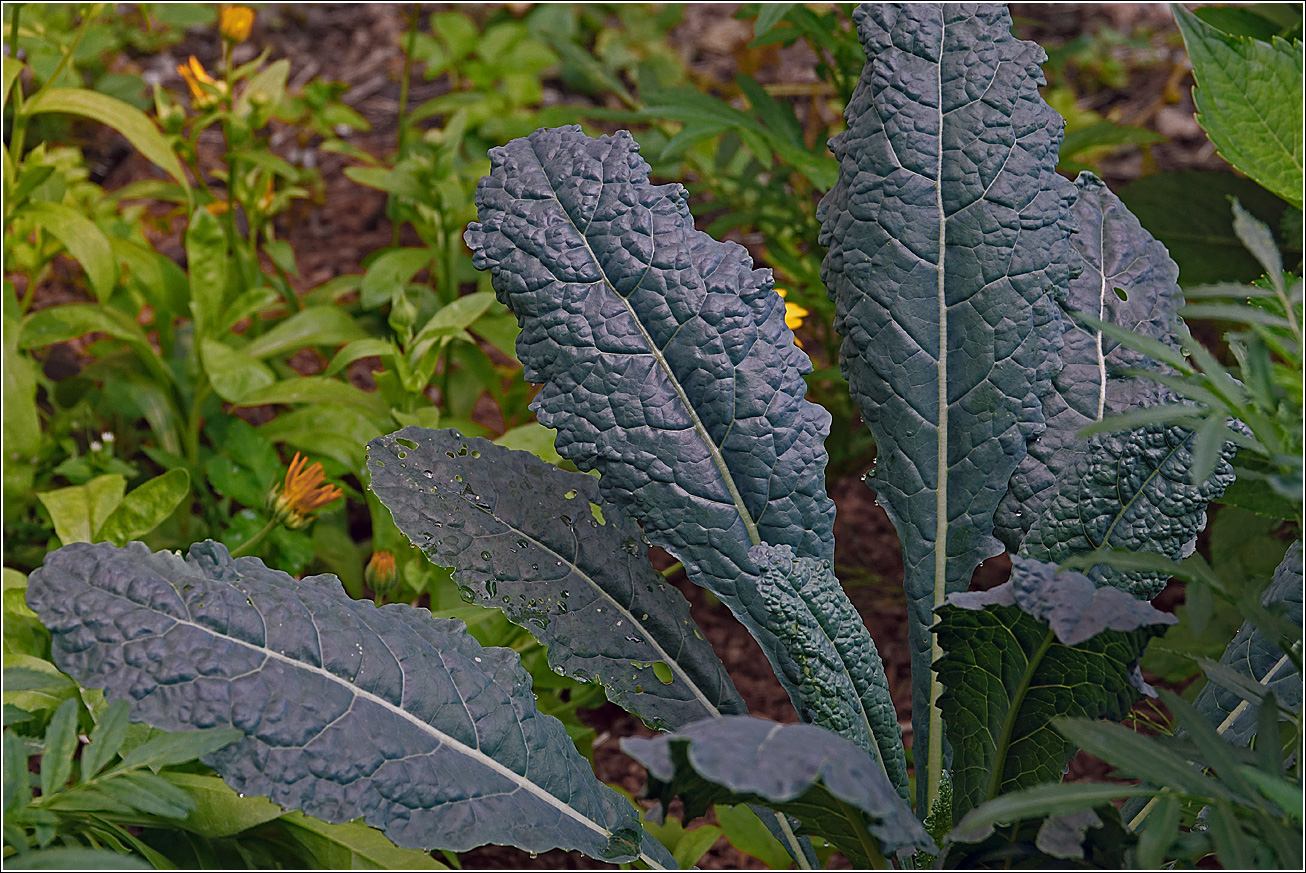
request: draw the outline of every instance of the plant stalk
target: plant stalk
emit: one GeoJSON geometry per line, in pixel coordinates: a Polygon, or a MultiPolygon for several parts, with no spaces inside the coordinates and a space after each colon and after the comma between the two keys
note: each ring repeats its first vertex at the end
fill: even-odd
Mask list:
{"type": "Polygon", "coordinates": [[[230,552],[230,556],[234,558],[249,555],[280,524],[279,520],[274,516],[255,535],[230,552]]]}

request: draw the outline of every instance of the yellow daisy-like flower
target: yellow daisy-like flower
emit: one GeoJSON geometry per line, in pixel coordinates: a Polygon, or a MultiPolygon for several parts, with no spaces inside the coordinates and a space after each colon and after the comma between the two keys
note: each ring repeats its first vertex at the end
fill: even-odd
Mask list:
{"type": "MultiPolygon", "coordinates": [[[[809,310],[796,304],[792,303],[786,301],[785,323],[788,328],[795,331],[801,326],[805,318],[809,314],[809,310]]],[[[783,298],[788,294],[786,289],[777,287],[775,290],[783,298]]],[[[795,340],[799,347],[803,347],[801,341],[796,338],[795,340]]]]}
{"type": "Polygon", "coordinates": [[[219,18],[219,30],[224,39],[234,44],[244,41],[250,34],[255,17],[255,11],[247,6],[234,5],[222,8],[219,18]]]}
{"type": "Polygon", "coordinates": [[[275,486],[268,496],[268,504],[276,519],[283,522],[290,529],[299,529],[311,520],[311,514],[342,496],[342,491],[337,487],[324,484],[324,472],[321,464],[317,462],[305,468],[305,459],[297,452],[289,467],[283,483],[275,486]]]}
{"type": "Polygon", "coordinates": [[[217,104],[225,93],[226,84],[214,79],[204,68],[196,57],[192,55],[187,63],[178,66],[177,71],[189,88],[194,106],[198,108],[207,108],[217,104]]]}

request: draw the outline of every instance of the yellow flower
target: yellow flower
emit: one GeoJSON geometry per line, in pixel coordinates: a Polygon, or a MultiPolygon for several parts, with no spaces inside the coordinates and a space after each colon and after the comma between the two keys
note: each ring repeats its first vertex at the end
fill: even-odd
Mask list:
{"type": "Polygon", "coordinates": [[[219,22],[220,33],[224,39],[234,44],[244,41],[249,36],[255,16],[255,11],[246,6],[234,5],[223,8],[220,13],[219,22]]]}
{"type": "Polygon", "coordinates": [[[275,517],[291,529],[302,528],[310,519],[310,514],[342,496],[342,491],[337,487],[324,484],[324,472],[321,464],[316,462],[304,469],[305,459],[297,452],[289,467],[283,483],[275,486],[268,496],[268,504],[275,517]]]}
{"type": "Polygon", "coordinates": [[[186,83],[190,91],[195,108],[207,108],[216,104],[225,93],[226,85],[210,76],[196,57],[191,55],[187,64],[178,65],[177,71],[186,83]]]}
{"type": "MultiPolygon", "coordinates": [[[[792,303],[786,301],[785,323],[788,328],[795,331],[802,325],[804,319],[810,313],[807,309],[796,304],[792,303]]],[[[784,299],[787,294],[786,288],[776,288],[777,293],[784,299]]],[[[802,344],[801,341],[796,338],[794,339],[801,349],[802,344]]]]}
{"type": "Polygon", "coordinates": [[[385,596],[393,591],[398,580],[395,556],[387,551],[378,551],[373,553],[365,569],[364,577],[369,587],[378,594],[385,596]]]}

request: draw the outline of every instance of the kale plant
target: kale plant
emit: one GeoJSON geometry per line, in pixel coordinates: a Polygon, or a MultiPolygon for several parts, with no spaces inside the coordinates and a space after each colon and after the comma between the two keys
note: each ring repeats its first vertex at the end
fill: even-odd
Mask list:
{"type": "MultiPolygon", "coordinates": [[[[1165,581],[1152,564],[1112,562],[1113,549],[1176,560],[1191,552],[1208,504],[1232,481],[1232,442],[1194,466],[1193,431],[1161,421],[1110,434],[1080,435],[1103,417],[1178,401],[1139,374],[1165,368],[1114,339],[1112,330],[1134,330],[1174,354],[1187,342],[1173,262],[1108,189],[1089,174],[1072,183],[1054,173],[1063,124],[1039,96],[1041,49],[1013,38],[1004,7],[865,5],[855,15],[868,63],[847,110],[849,130],[833,141],[840,181],[820,205],[826,281],[844,340],[840,362],[880,451],[870,482],[903,541],[913,649],[915,802],[900,730],[877,649],[832,571],[834,506],[825,491],[827,412],[803,399],[810,362],[795,343],[769,271],[754,269],[744,249],[697,232],[681,186],[654,185],[629,133],[590,138],[577,127],[541,130],[494,150],[465,241],[522,327],[517,347],[527,380],[543,384],[533,408],[577,473],[457,432],[409,427],[369,444],[371,487],[412,542],[453,573],[466,599],[497,608],[540,638],[556,671],[591,682],[664,734],[624,745],[648,770],[654,795],[684,798],[690,816],[716,802],[753,804],[800,867],[816,861],[806,835],[820,836],[860,867],[940,851],[950,821],[1003,794],[1057,781],[1076,747],[1053,721],[1060,716],[1120,719],[1146,689],[1136,666],[1148,639],[1173,620],[1148,603],[1165,581]],[[784,726],[752,718],[678,592],[648,565],[650,543],[669,552],[755,636],[804,724],[784,726]],[[1012,581],[987,593],[963,593],[977,564],[1005,549],[1013,553],[1012,581]]],[[[634,808],[595,778],[557,721],[536,711],[528,677],[511,650],[481,648],[459,624],[408,606],[353,602],[330,575],[297,580],[210,542],[195,545],[187,558],[134,545],[67,545],[30,577],[28,600],[51,631],[55,662],[80,681],[131,702],[131,717],[168,729],[238,727],[243,737],[205,759],[234,787],[333,821],[362,817],[402,846],[461,850],[485,843],[580,850],[602,860],[672,866],[671,853],[642,829],[634,808]]]]}

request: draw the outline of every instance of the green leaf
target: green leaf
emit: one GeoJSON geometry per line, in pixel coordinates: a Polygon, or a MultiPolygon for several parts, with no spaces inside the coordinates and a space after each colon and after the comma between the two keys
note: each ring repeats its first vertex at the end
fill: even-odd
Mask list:
{"type": "Polygon", "coordinates": [[[250,342],[243,351],[251,357],[264,358],[300,349],[309,346],[335,346],[364,338],[368,333],[339,306],[326,305],[308,307],[292,315],[261,336],[250,342]]]}
{"type": "Polygon", "coordinates": [[[41,228],[56,237],[67,248],[70,255],[79,262],[85,271],[92,290],[101,303],[107,300],[116,283],[118,274],[117,262],[108,239],[98,225],[79,212],[60,203],[38,201],[27,204],[21,213],[35,218],[41,228]]]}
{"type": "Polygon", "coordinates": [[[9,100],[10,92],[15,82],[27,65],[13,57],[6,55],[0,61],[0,78],[3,88],[3,104],[7,105],[9,100]]]}
{"type": "Polygon", "coordinates": [[[360,302],[364,309],[375,308],[391,300],[394,295],[402,290],[411,278],[431,261],[434,252],[427,248],[399,248],[385,250],[368,265],[360,286],[361,297],[360,302]]]}
{"type": "Polygon", "coordinates": [[[392,603],[383,609],[349,598],[334,577],[322,575],[303,583],[252,558],[232,559],[223,546],[208,541],[192,547],[187,561],[167,550],[152,554],[138,542],[125,547],[75,545],[51,553],[29,581],[30,604],[51,628],[54,659],[88,687],[105,687],[109,699],[130,698],[133,718],[170,730],[192,730],[153,739],[131,751],[121,767],[171,763],[201,755],[240,793],[269,795],[272,801],[342,821],[361,814],[383,826],[397,844],[412,847],[439,845],[458,852],[493,840],[535,852],[565,846],[618,862],[639,857],[656,864],[674,863],[664,848],[644,838],[632,806],[598,782],[558,722],[537,712],[528,677],[512,650],[483,648],[466,635],[463,623],[433,619],[427,611],[392,603]],[[85,646],[89,623],[96,628],[93,645],[85,646]]]}
{"type": "Polygon", "coordinates": [[[129,706],[126,701],[118,701],[109,705],[100,717],[90,735],[90,743],[83,750],[81,761],[81,774],[80,782],[84,783],[99,772],[119,750],[127,734],[129,706]]]}
{"type": "Polygon", "coordinates": [[[385,429],[377,425],[377,414],[366,412],[358,407],[326,402],[318,402],[280,414],[274,420],[259,428],[259,433],[274,443],[283,443],[312,456],[324,455],[338,461],[349,470],[361,470],[365,462],[365,447],[369,441],[381,435],[385,429]]]}
{"type": "Polygon", "coordinates": [[[180,732],[160,734],[133,748],[114,770],[124,770],[141,767],[158,768],[193,761],[218,751],[230,745],[244,735],[243,731],[235,728],[216,727],[202,730],[184,730],[180,732]]]}
{"type": "Polygon", "coordinates": [[[335,375],[354,361],[362,358],[374,356],[382,357],[399,355],[399,350],[392,341],[373,338],[365,338],[351,341],[337,352],[322,375],[329,377],[335,375]]]}
{"type": "Polygon", "coordinates": [[[1261,275],[1262,269],[1235,234],[1228,198],[1235,197],[1253,214],[1273,227],[1280,226],[1286,206],[1283,201],[1250,180],[1227,173],[1199,170],[1153,174],[1126,185],[1119,192],[1121,199],[1147,229],[1164,244],[1180,269],[1179,281],[1184,287],[1222,281],[1250,282],[1261,275]]]}
{"type": "Polygon", "coordinates": [[[142,858],[105,849],[54,847],[8,857],[4,860],[6,869],[21,870],[154,870],[154,866],[142,858]]]}
{"type": "Polygon", "coordinates": [[[379,831],[359,821],[351,821],[332,824],[293,811],[279,819],[286,828],[287,835],[302,845],[318,863],[321,869],[383,869],[388,870],[411,869],[450,869],[424,852],[409,848],[398,848],[379,831]]]}
{"type": "Polygon", "coordinates": [[[621,748],[649,770],[649,795],[659,798],[665,808],[675,796],[683,798],[687,820],[702,814],[714,804],[756,803],[800,820],[799,832],[818,835],[832,843],[857,868],[869,868],[877,853],[889,856],[908,849],[934,850],[933,843],[873,758],[850,741],[826,729],[804,724],[780,724],[747,716],[729,716],[702,721],[652,739],[626,738],[621,748]]]}
{"type": "Polygon", "coordinates": [[[1223,158],[1236,168],[1301,209],[1302,205],[1303,172],[1302,91],[1303,64],[1301,43],[1273,37],[1269,43],[1224,33],[1207,24],[1179,4],[1172,4],[1172,11],[1184,40],[1197,85],[1193,94],[1198,113],[1198,120],[1223,158]]]}
{"type": "MultiPolygon", "coordinates": [[[[206,374],[215,393],[224,400],[233,403],[239,403],[249,395],[276,383],[276,375],[270,367],[258,359],[243,352],[233,349],[220,340],[203,337],[199,339],[200,357],[206,374]]],[[[242,405],[258,405],[247,403],[242,405]]]]}
{"type": "Polygon", "coordinates": [[[6,566],[3,570],[3,649],[7,663],[11,654],[24,654],[35,657],[41,657],[48,652],[49,633],[25,602],[26,575],[6,566]]]}
{"type": "Polygon", "coordinates": [[[209,838],[233,836],[246,830],[282,816],[285,812],[282,808],[261,797],[241,797],[219,777],[168,770],[160,774],[171,783],[189,794],[195,807],[182,826],[188,830],[209,838]]]}
{"type": "Polygon", "coordinates": [[[970,810],[950,834],[950,838],[967,842],[977,842],[989,834],[995,824],[1066,814],[1097,807],[1123,797],[1151,796],[1156,793],[1156,789],[1108,783],[1086,783],[1066,784],[1046,783],[1006,793],[970,810]]]}
{"type": "Polygon", "coordinates": [[[773,870],[781,870],[791,868],[792,860],[782,844],[772,835],[754,810],[745,804],[734,805],[716,804],[713,808],[716,819],[730,844],[740,851],[760,860],[773,870]]]}
{"type": "Polygon", "coordinates": [[[473,325],[495,301],[493,292],[477,292],[459,298],[438,310],[422,328],[414,338],[408,353],[410,360],[417,360],[438,339],[443,336],[455,336],[473,325]]]}
{"type": "Polygon", "coordinates": [[[24,104],[23,111],[28,115],[53,112],[77,115],[101,122],[119,132],[144,156],[178,181],[189,194],[189,187],[183,167],[166,140],[155,125],[143,112],[124,102],[100,93],[86,89],[49,88],[36,94],[33,99],[24,104]]]}
{"type": "Polygon", "coordinates": [[[78,745],[79,702],[73,698],[63,702],[55,712],[47,728],[42,748],[41,767],[41,789],[43,798],[48,798],[63,790],[71,774],[74,753],[78,745]]]}
{"type": "Polygon", "coordinates": [[[333,403],[358,407],[364,410],[384,414],[388,411],[384,401],[379,394],[365,392],[339,380],[322,376],[308,376],[286,379],[252,391],[240,399],[239,406],[256,406],[268,404],[333,403]]]}
{"type": "Polygon", "coordinates": [[[215,337],[223,330],[222,317],[226,295],[229,266],[229,258],[226,233],[220,221],[204,207],[194,211],[185,234],[185,243],[191,295],[191,311],[198,337],[215,337]]]}
{"type": "Polygon", "coordinates": [[[140,812],[150,815],[182,820],[194,809],[193,802],[188,794],[161,777],[149,771],[134,770],[129,772],[114,772],[97,782],[96,789],[140,812]]]}
{"type": "Polygon", "coordinates": [[[952,750],[953,821],[985,801],[1033,784],[1057,781],[1076,749],[1053,732],[1052,719],[1065,714],[1120,719],[1141,695],[1132,674],[1149,638],[1161,632],[1160,625],[1176,619],[1115,588],[1099,587],[1078,572],[1056,572],[1055,566],[1015,556],[1011,581],[990,591],[953,594],[940,612],[937,634],[946,654],[936,665],[944,689],[939,701],[952,750]]]}
{"type": "Polygon", "coordinates": [[[529,452],[551,464],[560,464],[562,459],[555,449],[556,430],[545,427],[537,422],[529,422],[509,429],[502,435],[494,439],[495,444],[504,448],[529,452]]]}
{"type": "Polygon", "coordinates": [[[845,113],[849,128],[830,142],[840,168],[839,181],[819,204],[820,243],[829,247],[820,274],[836,307],[835,327],[844,337],[839,359],[853,399],[875,438],[878,460],[868,483],[893,522],[903,549],[913,684],[913,741],[917,763],[917,809],[930,810],[940,791],[944,746],[931,666],[941,652],[929,630],[948,593],[965,590],[978,563],[1004,550],[993,532],[993,517],[1012,474],[1045,424],[1038,398],[1048,393],[1061,320],[1049,289],[1066,287],[1070,278],[1071,184],[1055,172],[1063,120],[1040,96],[1042,49],[1012,37],[1009,12],[997,4],[974,10],[946,4],[864,4],[853,14],[868,62],[845,113]],[[977,96],[990,90],[1003,95],[1000,104],[977,96]]]}
{"type": "Polygon", "coordinates": [[[1123,776],[1142,779],[1199,799],[1238,799],[1222,782],[1205,775],[1180,753],[1170,749],[1156,739],[1107,722],[1081,718],[1058,718],[1053,720],[1055,728],[1074,744],[1117,768],[1123,776]]]}
{"type": "Polygon", "coordinates": [[[1238,770],[1240,777],[1253,784],[1262,795],[1276,804],[1295,821],[1300,825],[1303,821],[1303,789],[1301,784],[1294,784],[1281,776],[1268,773],[1247,765],[1242,765],[1238,770]]]}
{"type": "Polygon", "coordinates": [[[126,479],[119,474],[107,474],[96,477],[83,485],[67,487],[37,494],[38,498],[50,514],[56,534],[64,545],[76,542],[96,542],[103,524],[123,499],[126,479]]]}
{"type": "Polygon", "coordinates": [[[99,532],[100,538],[121,546],[152,531],[172,514],[190,492],[190,477],[186,469],[176,468],[146,482],[126,495],[105,520],[99,532]]]}

